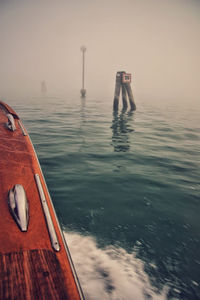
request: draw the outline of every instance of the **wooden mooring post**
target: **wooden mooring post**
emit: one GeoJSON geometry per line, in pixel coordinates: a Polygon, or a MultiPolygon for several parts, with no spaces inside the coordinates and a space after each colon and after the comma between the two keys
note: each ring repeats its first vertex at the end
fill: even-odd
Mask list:
{"type": "Polygon", "coordinates": [[[128,106],[127,99],[126,89],[125,84],[122,84],[122,98],[123,106],[123,110],[126,110],[128,106]]]}
{"type": "Polygon", "coordinates": [[[115,91],[114,98],[113,106],[113,110],[116,111],[118,110],[119,103],[120,91],[122,88],[122,96],[123,110],[126,110],[128,106],[127,99],[127,93],[128,95],[130,105],[130,109],[131,111],[136,110],[136,106],[133,95],[130,83],[131,83],[131,74],[129,74],[123,71],[120,72],[117,72],[116,77],[115,91]]]}
{"type": "Polygon", "coordinates": [[[119,72],[117,72],[116,77],[115,92],[114,97],[113,108],[115,111],[118,110],[119,100],[120,93],[121,83],[121,73],[119,72]]]}

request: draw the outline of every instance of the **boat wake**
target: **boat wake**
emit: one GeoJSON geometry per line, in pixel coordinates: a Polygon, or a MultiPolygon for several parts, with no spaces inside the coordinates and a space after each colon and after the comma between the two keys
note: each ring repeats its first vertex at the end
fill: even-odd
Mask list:
{"type": "Polygon", "coordinates": [[[131,254],[122,248],[112,246],[108,246],[105,248],[98,248],[97,244],[94,238],[87,236],[83,236],[77,233],[67,232],[63,232],[70,250],[75,267],[84,293],[86,300],[94,299],[95,300],[99,299],[110,300],[130,300],[134,299],[141,300],[145,299],[157,300],[166,299],[166,291],[163,291],[162,294],[157,294],[155,290],[151,285],[144,271],[144,266],[142,261],[136,257],[134,253],[131,254]]]}

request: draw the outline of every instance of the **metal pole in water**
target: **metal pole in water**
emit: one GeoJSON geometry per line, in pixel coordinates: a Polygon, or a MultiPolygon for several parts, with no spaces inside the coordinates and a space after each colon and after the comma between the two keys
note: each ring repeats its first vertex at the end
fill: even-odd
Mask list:
{"type": "Polygon", "coordinates": [[[86,89],[84,88],[84,84],[85,68],[85,57],[86,47],[84,46],[82,46],[81,49],[83,55],[82,58],[83,58],[82,63],[82,83],[81,96],[84,97],[85,97],[86,93],[86,89]]]}

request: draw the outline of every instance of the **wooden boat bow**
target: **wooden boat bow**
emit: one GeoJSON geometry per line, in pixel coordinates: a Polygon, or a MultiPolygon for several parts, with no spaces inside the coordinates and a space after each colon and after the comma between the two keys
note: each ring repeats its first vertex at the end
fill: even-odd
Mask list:
{"type": "Polygon", "coordinates": [[[82,291],[73,265],[70,254],[62,233],[45,181],[37,156],[29,136],[20,119],[13,109],[0,100],[0,211],[1,215],[0,222],[0,299],[84,299],[82,291]],[[16,208],[24,210],[21,206],[26,207],[26,200],[20,201],[20,197],[27,198],[28,212],[28,222],[27,231],[21,231],[12,213],[9,205],[9,191],[13,191],[10,196],[11,205],[17,216],[20,214],[16,208]],[[15,130],[9,129],[9,115],[13,116],[14,122],[15,130]],[[25,196],[19,196],[23,195],[22,188],[18,188],[18,192],[13,188],[17,185],[22,186],[25,192],[25,196]]]}

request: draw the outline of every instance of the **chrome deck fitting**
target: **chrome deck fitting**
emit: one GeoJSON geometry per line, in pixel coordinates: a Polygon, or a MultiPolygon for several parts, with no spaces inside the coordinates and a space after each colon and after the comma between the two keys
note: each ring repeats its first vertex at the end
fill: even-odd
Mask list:
{"type": "Polygon", "coordinates": [[[51,242],[52,248],[56,251],[58,252],[60,250],[60,246],[58,240],[55,230],[54,226],[49,210],[45,196],[43,188],[41,182],[39,174],[35,174],[35,178],[38,190],[40,197],[41,202],[43,209],[43,210],[45,217],[48,230],[51,242]]]}
{"type": "Polygon", "coordinates": [[[18,122],[18,123],[24,136],[28,136],[27,135],[26,131],[23,125],[19,119],[18,122]]]}
{"type": "Polygon", "coordinates": [[[14,189],[9,190],[8,197],[8,203],[10,211],[15,221],[19,227],[21,231],[25,232],[28,228],[29,217],[28,210],[28,203],[25,191],[22,185],[18,184],[17,184],[12,188],[14,189]]]}
{"type": "Polygon", "coordinates": [[[8,121],[7,125],[8,129],[14,132],[16,129],[15,122],[14,118],[12,114],[7,114],[8,121]]]}

